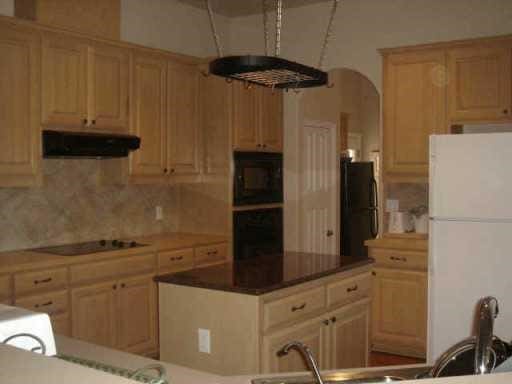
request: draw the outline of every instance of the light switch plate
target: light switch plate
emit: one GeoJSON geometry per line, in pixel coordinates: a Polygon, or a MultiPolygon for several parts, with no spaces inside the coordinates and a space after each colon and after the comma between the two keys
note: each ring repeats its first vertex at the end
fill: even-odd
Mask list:
{"type": "Polygon", "coordinates": [[[160,206],[156,206],[155,211],[155,218],[158,222],[159,221],[163,220],[163,208],[160,206]]]}
{"type": "Polygon", "coordinates": [[[208,329],[203,329],[199,328],[198,331],[198,342],[199,352],[211,354],[210,335],[210,330],[208,329]]]}
{"type": "Polygon", "coordinates": [[[395,212],[399,211],[399,200],[395,199],[386,199],[386,212],[395,212]]]}

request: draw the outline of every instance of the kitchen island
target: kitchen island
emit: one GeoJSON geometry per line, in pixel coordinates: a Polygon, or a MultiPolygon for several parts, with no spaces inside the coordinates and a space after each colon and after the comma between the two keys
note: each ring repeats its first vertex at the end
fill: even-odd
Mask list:
{"type": "Polygon", "coordinates": [[[220,375],[233,375],[301,371],[306,369],[302,358],[295,352],[281,358],[276,357],[276,351],[289,341],[296,340],[306,343],[313,351],[322,369],[334,369],[366,366],[369,352],[369,330],[371,283],[370,271],[372,259],[347,256],[286,252],[282,254],[262,256],[254,259],[239,261],[157,277],[159,284],[160,350],[161,360],[220,375]],[[199,346],[199,333],[203,335],[199,346]]]}

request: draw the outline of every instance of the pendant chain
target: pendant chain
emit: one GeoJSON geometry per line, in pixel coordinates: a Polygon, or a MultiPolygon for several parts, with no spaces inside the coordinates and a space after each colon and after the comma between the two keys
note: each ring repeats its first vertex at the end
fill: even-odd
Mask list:
{"type": "Polygon", "coordinates": [[[220,42],[219,35],[218,35],[215,23],[212,9],[211,5],[210,0],[205,0],[209,16],[210,24],[215,43],[218,56],[218,57],[222,57],[223,56],[222,49],[220,42]]]}
{"type": "Polygon", "coordinates": [[[328,46],[330,41],[330,39],[333,33],[332,30],[333,23],[337,9],[338,4],[340,0],[333,0],[330,16],[325,36],[321,50],[318,66],[319,69],[322,69],[325,59],[327,55],[328,46]]]}

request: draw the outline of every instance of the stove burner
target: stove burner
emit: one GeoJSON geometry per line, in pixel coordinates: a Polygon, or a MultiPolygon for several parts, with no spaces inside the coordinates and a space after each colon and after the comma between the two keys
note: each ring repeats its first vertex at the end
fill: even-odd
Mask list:
{"type": "Polygon", "coordinates": [[[137,243],[136,241],[126,241],[114,239],[115,240],[109,240],[101,239],[103,240],[56,246],[33,249],[34,252],[45,253],[64,256],[74,256],[83,255],[116,250],[127,248],[134,248],[146,246],[146,244],[137,243]]]}

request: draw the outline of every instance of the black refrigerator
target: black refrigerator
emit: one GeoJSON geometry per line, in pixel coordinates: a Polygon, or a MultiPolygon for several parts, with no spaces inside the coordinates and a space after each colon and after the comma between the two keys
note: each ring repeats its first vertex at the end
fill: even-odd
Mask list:
{"type": "Polygon", "coordinates": [[[340,164],[341,170],[341,183],[340,187],[341,193],[341,230],[340,243],[341,254],[363,258],[368,256],[367,249],[364,243],[365,240],[375,238],[378,233],[378,192],[377,183],[374,176],[373,162],[352,162],[350,158],[341,158],[340,164]]]}

